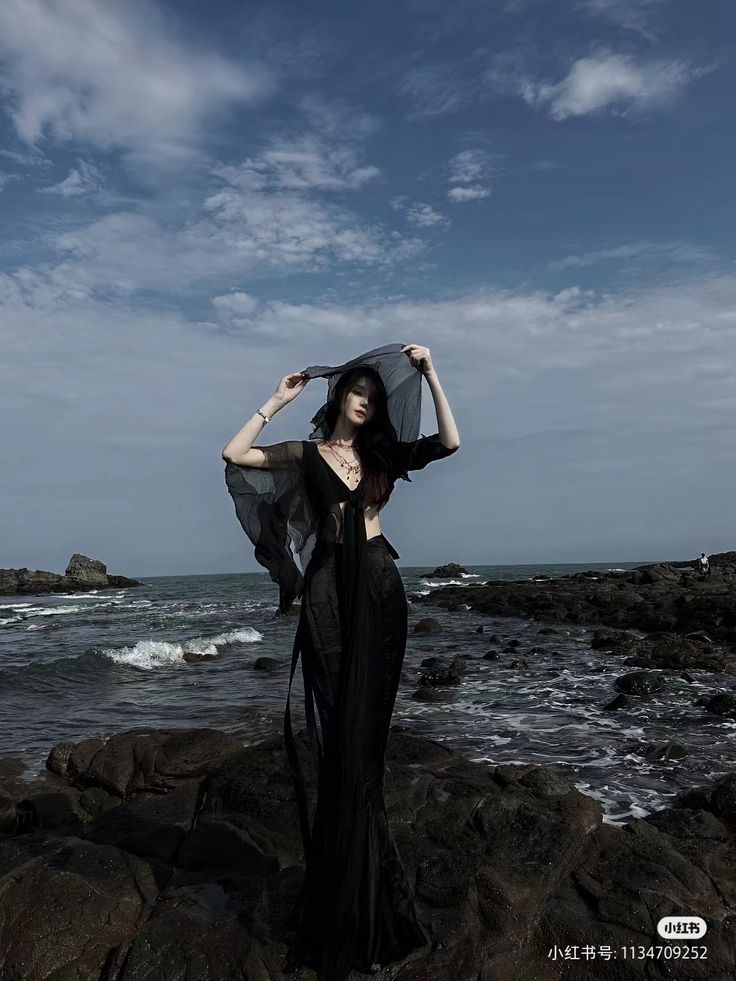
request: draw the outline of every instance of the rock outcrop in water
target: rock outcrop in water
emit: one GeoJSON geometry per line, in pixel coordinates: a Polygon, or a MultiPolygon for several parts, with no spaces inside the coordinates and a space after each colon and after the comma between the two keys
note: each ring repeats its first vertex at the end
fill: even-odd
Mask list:
{"type": "Polygon", "coordinates": [[[459,575],[467,572],[468,570],[461,565],[451,562],[449,563],[435,568],[429,575],[433,577],[437,576],[450,577],[459,575]]]}
{"type": "Polygon", "coordinates": [[[736,646],[736,551],[710,555],[711,577],[701,580],[694,561],[648,564],[623,572],[586,571],[556,578],[540,577],[533,580],[494,581],[472,586],[447,586],[434,588],[426,596],[412,595],[412,602],[458,610],[466,603],[476,612],[497,616],[527,617],[545,621],[581,624],[596,624],[644,631],[683,634],[703,631],[714,641],[736,646]]]}
{"type": "Polygon", "coordinates": [[[141,582],[122,576],[107,575],[105,564],[98,560],[93,559],[76,552],[72,557],[63,575],[41,570],[31,570],[25,567],[18,569],[0,569],[0,595],[20,595],[75,592],[111,588],[125,588],[143,585],[141,582]]]}
{"type": "MultiPolygon", "coordinates": [[[[55,746],[48,758],[46,779],[29,784],[18,779],[23,763],[0,759],[0,963],[3,977],[15,981],[162,981],[183,977],[197,981],[274,981],[282,977],[289,931],[286,918],[303,878],[301,843],[292,786],[280,732],[249,748],[218,730],[150,730],[55,746]]],[[[432,945],[414,958],[376,973],[376,981],[518,981],[563,981],[684,978],[723,981],[734,977],[736,956],[736,774],[680,793],[666,809],[620,828],[603,822],[601,803],[578,792],[571,781],[549,767],[473,763],[442,744],[395,727],[391,728],[386,767],[386,803],[398,847],[416,892],[420,916],[431,929],[432,945]],[[656,922],[669,915],[701,916],[709,928],[703,940],[657,937],[656,922]],[[651,946],[687,948],[692,957],[631,953],[651,946]]],[[[316,795],[304,729],[297,735],[312,804],[316,795]]],[[[289,975],[299,981],[315,977],[305,968],[289,975]]]]}

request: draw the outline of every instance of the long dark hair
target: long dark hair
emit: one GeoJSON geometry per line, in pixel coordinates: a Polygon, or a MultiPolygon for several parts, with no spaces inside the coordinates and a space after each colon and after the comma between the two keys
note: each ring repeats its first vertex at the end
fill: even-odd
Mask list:
{"type": "Polygon", "coordinates": [[[390,475],[394,449],[397,443],[397,434],[389,418],[386,389],[380,374],[372,367],[358,365],[342,374],[336,383],[327,405],[325,420],[329,440],[333,432],[343,408],[346,397],[359,378],[368,378],[373,402],[373,414],[358,430],[353,445],[359,456],[365,471],[365,501],[381,508],[388,500],[393,483],[390,475]]]}

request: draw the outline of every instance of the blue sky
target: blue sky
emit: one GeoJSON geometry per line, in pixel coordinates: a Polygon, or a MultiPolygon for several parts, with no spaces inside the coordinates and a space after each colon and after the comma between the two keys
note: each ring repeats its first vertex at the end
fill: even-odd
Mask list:
{"type": "MultiPolygon", "coordinates": [[[[723,1],[698,6],[679,0],[558,0],[287,4],[6,0],[0,8],[0,306],[0,410],[4,420],[0,565],[62,570],[75,550],[103,560],[110,571],[137,576],[257,570],[225,490],[219,451],[286,375],[309,364],[340,363],[370,348],[395,341],[428,345],[461,433],[462,450],[397,488],[381,523],[405,564],[633,561],[686,557],[733,547],[736,272],[734,265],[733,118],[735,8],[723,1]]],[[[258,444],[308,437],[308,420],[325,397],[317,380],[264,430],[258,444]]],[[[426,387],[422,432],[437,431],[426,387]]]]}

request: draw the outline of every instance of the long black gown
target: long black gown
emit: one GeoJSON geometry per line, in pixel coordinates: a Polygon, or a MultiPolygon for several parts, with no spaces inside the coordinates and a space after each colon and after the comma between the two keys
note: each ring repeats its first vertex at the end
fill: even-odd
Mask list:
{"type": "MultiPolygon", "coordinates": [[[[387,738],[406,647],[408,608],[403,583],[394,559],[400,556],[383,534],[367,540],[363,513],[365,476],[352,491],[322,456],[314,443],[303,439],[262,447],[277,488],[265,503],[256,470],[228,463],[225,476],[241,523],[256,545],[256,556],[273,571],[278,557],[279,581],[288,606],[295,583],[285,571],[284,533],[298,540],[300,555],[310,554],[304,573],[300,613],[294,644],[284,723],[285,748],[294,779],[306,867],[303,889],[294,911],[296,934],[290,953],[291,963],[314,966],[321,981],[345,981],[351,969],[369,973],[401,959],[431,940],[417,913],[414,896],[388,824],[383,785],[387,738]],[[290,711],[291,684],[301,653],[307,726],[318,777],[318,796],[311,828],[304,779],[295,748],[290,711]],[[313,547],[307,550],[305,538],[313,539],[313,547]],[[320,719],[317,730],[314,702],[320,719]]],[[[435,435],[397,444],[391,482],[455,451],[444,446],[435,435]]]]}

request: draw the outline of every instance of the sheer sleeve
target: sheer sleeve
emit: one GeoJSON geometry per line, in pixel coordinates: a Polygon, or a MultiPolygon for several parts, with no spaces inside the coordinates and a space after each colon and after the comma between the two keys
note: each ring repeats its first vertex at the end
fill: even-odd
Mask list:
{"type": "Polygon", "coordinates": [[[301,467],[303,455],[303,443],[298,440],[290,440],[260,447],[252,447],[262,451],[266,459],[261,469],[297,469],[301,467]]]}
{"type": "Polygon", "coordinates": [[[273,582],[279,585],[279,609],[282,614],[287,613],[295,598],[302,596],[303,577],[314,543],[315,523],[306,490],[303,466],[303,441],[292,440],[260,448],[266,456],[266,466],[257,468],[226,462],[225,479],[228,492],[233,499],[237,518],[254,547],[256,560],[267,569],[273,582]],[[295,560],[297,556],[300,562],[301,571],[295,560]]]}
{"type": "Polygon", "coordinates": [[[424,469],[430,462],[444,458],[456,452],[457,448],[448,448],[440,441],[439,434],[435,433],[429,436],[420,436],[417,440],[406,442],[401,440],[396,444],[394,460],[395,475],[409,481],[408,471],[424,469]]]}

